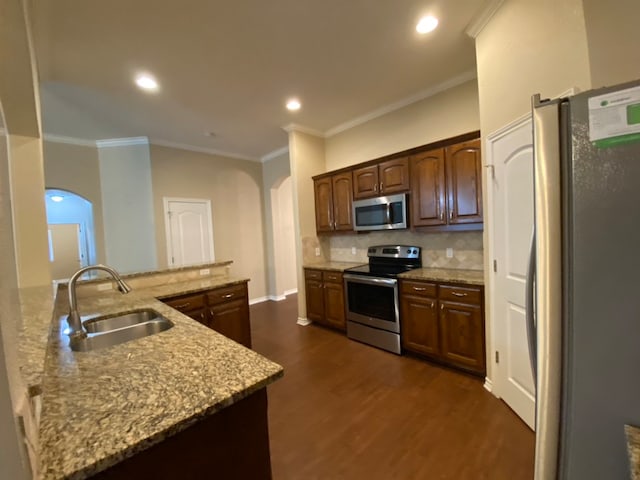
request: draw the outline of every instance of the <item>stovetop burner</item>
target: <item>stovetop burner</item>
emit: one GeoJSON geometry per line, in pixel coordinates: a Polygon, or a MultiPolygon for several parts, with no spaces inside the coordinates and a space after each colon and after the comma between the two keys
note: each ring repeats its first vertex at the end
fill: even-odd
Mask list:
{"type": "Polygon", "coordinates": [[[421,251],[420,247],[413,246],[393,245],[384,245],[382,246],[373,246],[368,249],[369,264],[347,269],[344,273],[377,277],[394,278],[399,274],[413,269],[421,267],[421,251]]]}

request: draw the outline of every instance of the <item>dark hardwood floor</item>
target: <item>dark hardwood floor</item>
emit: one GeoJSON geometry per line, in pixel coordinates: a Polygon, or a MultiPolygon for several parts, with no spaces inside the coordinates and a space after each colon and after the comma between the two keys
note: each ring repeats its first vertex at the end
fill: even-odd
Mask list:
{"type": "Polygon", "coordinates": [[[281,302],[266,302],[251,306],[253,349],[285,367],[285,377],[268,387],[271,455],[274,480],[305,479],[408,479],[533,479],[534,434],[506,405],[484,389],[482,380],[405,356],[400,357],[348,339],[343,334],[314,325],[303,327],[297,325],[297,297],[293,295],[281,302]]]}

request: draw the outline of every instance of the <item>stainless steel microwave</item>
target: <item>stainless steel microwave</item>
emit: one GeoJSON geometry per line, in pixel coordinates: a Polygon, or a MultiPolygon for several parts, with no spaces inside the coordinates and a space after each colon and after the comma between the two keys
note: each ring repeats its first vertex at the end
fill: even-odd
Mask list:
{"type": "Polygon", "coordinates": [[[407,194],[397,194],[388,196],[353,201],[353,207],[354,230],[359,231],[383,230],[394,229],[406,229],[408,225],[407,218],[407,194]]]}

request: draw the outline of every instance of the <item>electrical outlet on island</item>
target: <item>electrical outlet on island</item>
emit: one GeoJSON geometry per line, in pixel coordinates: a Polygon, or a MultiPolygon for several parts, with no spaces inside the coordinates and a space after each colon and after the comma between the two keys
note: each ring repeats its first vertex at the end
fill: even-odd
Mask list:
{"type": "Polygon", "coordinates": [[[315,249],[315,256],[320,256],[320,249],[321,248],[317,247],[315,249]]]}
{"type": "Polygon", "coordinates": [[[352,255],[356,255],[357,251],[355,246],[354,245],[351,249],[351,253],[352,255]]]}
{"type": "Polygon", "coordinates": [[[453,249],[451,248],[446,248],[446,257],[449,258],[453,258],[453,249]]]}

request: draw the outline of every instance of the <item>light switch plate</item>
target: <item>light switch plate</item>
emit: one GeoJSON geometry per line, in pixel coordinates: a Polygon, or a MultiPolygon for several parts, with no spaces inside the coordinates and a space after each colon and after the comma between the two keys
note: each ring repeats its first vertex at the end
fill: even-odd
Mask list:
{"type": "Polygon", "coordinates": [[[208,269],[200,269],[199,273],[200,273],[201,276],[208,275],[210,274],[210,269],[206,268],[208,269]]]}
{"type": "Polygon", "coordinates": [[[449,258],[453,258],[453,249],[451,248],[446,248],[446,257],[449,258]]]}
{"type": "Polygon", "coordinates": [[[315,256],[320,256],[320,249],[321,248],[317,247],[315,249],[315,256]]]}
{"type": "Polygon", "coordinates": [[[355,246],[351,248],[351,251],[352,255],[356,255],[357,251],[356,252],[356,248],[355,246]]]}

